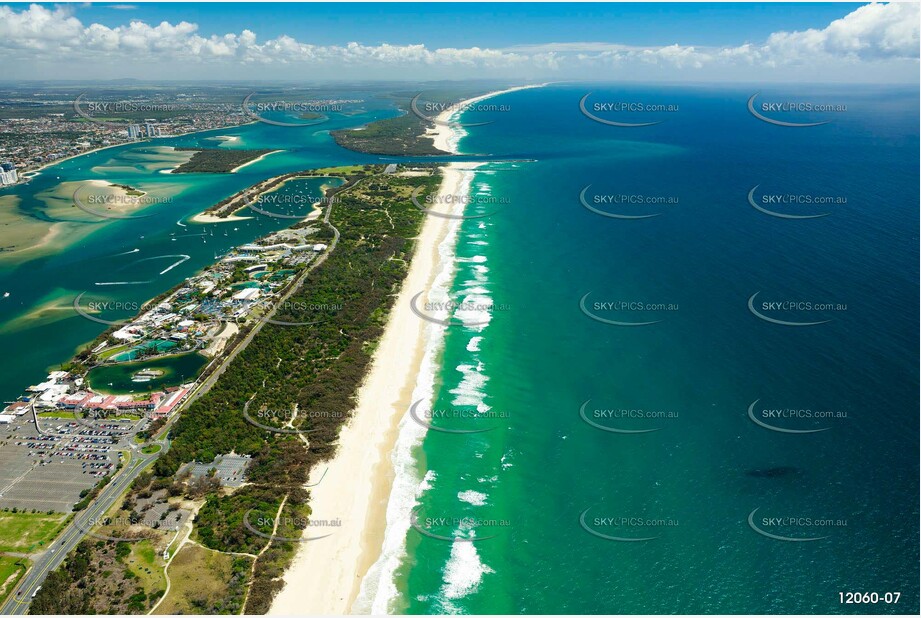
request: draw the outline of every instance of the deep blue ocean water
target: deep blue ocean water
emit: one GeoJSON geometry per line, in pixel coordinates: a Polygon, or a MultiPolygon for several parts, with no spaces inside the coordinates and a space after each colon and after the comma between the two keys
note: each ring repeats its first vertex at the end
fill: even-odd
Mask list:
{"type": "MultiPolygon", "coordinates": [[[[468,210],[495,215],[466,221],[459,228],[453,296],[497,303],[486,326],[449,327],[436,379],[437,408],[479,407],[479,418],[456,418],[445,426],[491,430],[463,435],[430,431],[415,454],[423,525],[436,534],[484,540],[451,543],[410,530],[390,610],[403,612],[562,613],[859,613],[868,606],[839,604],[839,592],[902,592],[899,604],[874,604],[875,613],[918,613],[918,92],[881,87],[646,87],[567,84],[516,92],[492,100],[510,106],[462,139],[461,150],[493,162],[475,171],[472,192],[485,200],[468,210]],[[759,102],[798,100],[846,104],[847,112],[774,115],[787,121],[833,121],[818,127],[786,128],[756,120],[745,104],[759,90],[759,102]],[[662,123],[629,129],[597,123],[579,112],[579,100],[590,92],[587,104],[623,102],[678,106],[675,112],[597,112],[604,120],[662,123]],[[834,311],[774,311],[770,302],[830,303],[834,311]],[[831,419],[766,417],[762,410],[830,411],[831,419]],[[831,321],[813,326],[784,326],[755,317],[747,305],[754,294],[753,307],[783,321],[831,321]],[[832,197],[823,205],[775,203],[769,198],[789,195],[832,197]],[[829,216],[794,220],[767,215],[748,203],[751,190],[755,204],[782,214],[829,216]],[[794,434],[768,430],[748,417],[754,401],[755,418],[783,429],[825,431],[794,434]],[[590,205],[609,214],[655,217],[623,220],[590,212],[580,201],[581,192],[590,205]],[[584,297],[586,310],[601,319],[655,324],[619,327],[592,319],[579,306],[584,297]],[[594,303],[628,303],[616,312],[594,303]]],[[[257,180],[295,169],[382,160],[338,149],[324,130],[366,122],[394,111],[375,109],[314,130],[255,125],[157,141],[153,145],[213,146],[209,136],[238,135],[237,147],[287,149],[232,175],[164,176],[143,167],[151,158],[135,145],[102,151],[55,166],[27,185],[0,192],[22,197],[25,211],[41,211],[35,195],[64,181],[102,179],[169,193],[175,200],[150,219],[107,224],[78,242],[36,260],[0,263],[0,286],[12,294],[0,302],[0,342],[7,354],[0,390],[11,399],[104,328],[69,311],[73,295],[115,277],[152,278],[150,284],[102,290],[107,298],[142,302],[198,271],[220,253],[285,224],[256,218],[242,224],[193,225],[176,223],[257,180]],[[191,258],[163,275],[161,263],[137,261],[174,252],[191,258]]]]}
{"type": "Polygon", "coordinates": [[[466,434],[429,431],[416,455],[422,485],[418,508],[426,530],[465,541],[439,541],[410,528],[392,610],[413,613],[858,613],[868,606],[840,604],[839,592],[902,592],[899,604],[875,603],[873,613],[918,612],[918,97],[915,91],[869,87],[761,89],[757,87],[621,87],[569,84],[511,93],[492,100],[509,106],[461,141],[461,151],[534,162],[488,164],[476,172],[473,191],[505,200],[494,216],[465,221],[459,234],[455,297],[489,298],[497,305],[486,327],[449,327],[436,392],[438,410],[480,405],[480,418],[442,422],[444,427],[493,430],[466,434]],[[846,112],[774,114],[793,122],[833,121],[820,127],[790,128],[762,122],[749,113],[745,102],[760,90],[758,101],[812,101],[847,105],[846,112]],[[623,128],[594,122],[579,112],[579,100],[590,91],[589,103],[626,101],[677,106],[677,112],[598,113],[603,118],[626,122],[664,121],[654,126],[623,128]],[[825,205],[771,203],[772,194],[835,198],[825,205]],[[579,202],[583,192],[591,205],[608,213],[659,216],[627,220],[595,215],[579,202]],[[782,214],[827,216],[802,220],[769,216],[750,205],[747,195],[755,187],[755,204],[782,214]],[[766,316],[788,322],[829,321],[813,326],[785,326],[758,318],[747,305],[755,293],[754,308],[766,316]],[[593,320],[579,308],[585,294],[588,309],[604,319],[655,324],[622,327],[593,320]],[[604,428],[657,431],[629,434],[602,430],[583,420],[579,410],[587,400],[586,415],[604,428]],[[825,431],[789,434],[766,429],[749,418],[749,406],[758,420],[783,429],[825,431]],[[594,197],[630,195],[635,203],[595,203],[594,197]],[[804,411],[830,413],[830,418],[789,418],[804,411]],[[770,302],[795,301],[795,310],[774,310],[770,302]],[[803,310],[803,302],[830,304],[830,310],[803,310]],[[633,303],[614,312],[595,302],[633,303]]]}

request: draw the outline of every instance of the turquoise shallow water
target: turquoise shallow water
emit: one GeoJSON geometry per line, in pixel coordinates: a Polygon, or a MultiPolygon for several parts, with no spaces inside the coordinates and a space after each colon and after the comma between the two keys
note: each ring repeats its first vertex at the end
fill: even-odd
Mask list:
{"type": "Polygon", "coordinates": [[[915,613],[918,609],[918,334],[918,170],[917,93],[872,90],[764,91],[764,97],[845,101],[849,110],[821,128],[788,129],[759,122],[744,107],[754,89],[663,88],[650,89],[568,85],[508,94],[499,99],[512,109],[487,126],[470,128],[461,150],[536,159],[530,163],[487,166],[476,173],[473,190],[508,199],[496,215],[464,222],[459,238],[455,298],[486,297],[505,308],[494,311],[487,327],[449,327],[436,387],[436,410],[480,405],[480,418],[433,421],[445,428],[493,430],[464,434],[429,431],[417,453],[418,523],[425,531],[466,541],[441,540],[410,528],[391,610],[410,613],[859,613],[868,607],[839,603],[839,592],[902,592],[899,604],[874,604],[873,613],[915,613]],[[578,99],[591,90],[593,99],[675,103],[681,109],[656,126],[625,129],[592,122],[578,112],[578,99]],[[750,206],[746,195],[758,184],[757,194],[803,194],[845,197],[847,203],[773,208],[787,213],[831,215],[803,221],[771,217],[750,206]],[[785,300],[833,303],[838,311],[769,313],[788,321],[831,320],[813,327],[788,327],[761,320],[750,312],[746,301],[759,291],[757,303],[785,300]],[[589,292],[589,301],[654,303],[673,311],[596,311],[601,318],[660,322],[641,327],[612,326],[586,317],[578,303],[589,292]],[[670,198],[655,204],[601,204],[608,213],[660,215],[636,221],[602,217],[581,206],[578,195],[589,184],[589,195],[631,195],[670,198]],[[827,419],[762,417],[762,409],[828,411],[838,415],[827,419]],[[767,430],[748,418],[754,401],[756,417],[782,428],[826,431],[794,435],[767,430]],[[588,419],[607,428],[657,431],[635,434],[607,432],[579,417],[586,401],[588,419]],[[753,526],[779,537],[822,539],[786,542],[761,535],[747,523],[752,511],[753,526]],[[633,410],[614,418],[594,411],[633,410]]]}
{"type": "MultiPolygon", "coordinates": [[[[401,612],[730,613],[857,613],[867,606],[839,605],[838,591],[903,593],[899,605],[873,605],[874,613],[918,612],[918,334],[918,167],[917,94],[873,89],[765,92],[764,97],[814,96],[846,101],[850,111],[824,127],[789,130],[758,122],[744,108],[754,89],[669,88],[612,90],[597,84],[557,86],[502,96],[512,109],[487,126],[471,128],[460,146],[468,153],[534,161],[486,165],[475,174],[474,191],[485,203],[470,206],[495,215],[462,223],[452,296],[501,303],[485,327],[449,327],[436,382],[436,408],[479,409],[479,417],[433,421],[455,429],[490,429],[465,435],[430,431],[415,453],[421,527],[439,536],[493,537],[472,543],[444,541],[410,530],[390,609],[401,612]],[[599,100],[627,97],[680,106],[658,126],[624,129],[593,123],[578,112],[578,100],[591,89],[599,100]],[[847,310],[821,314],[829,323],[801,329],[760,321],[746,305],[756,291],[764,301],[807,300],[845,304],[847,310]],[[747,195],[757,185],[758,195],[804,193],[847,197],[822,219],[786,220],[765,215],[748,204],[747,195]],[[655,325],[619,328],[590,319],[578,307],[587,292],[593,302],[640,302],[677,306],[673,312],[651,312],[655,325]],[[769,432],[749,419],[748,408],[757,399],[761,408],[843,411],[848,416],[820,421],[765,419],[785,428],[829,430],[808,435],[769,432]],[[579,194],[589,184],[588,196],[625,195],[660,198],[659,204],[595,204],[608,212],[658,217],[622,221],[592,213],[580,204],[579,194]],[[783,542],[760,535],[746,521],[756,508],[755,526],[788,537],[828,536],[820,541],[783,542]],[[641,410],[665,415],[646,419],[592,416],[595,410],[641,410]],[[776,516],[830,520],[830,526],[774,525],[776,516]],[[604,427],[655,432],[636,434],[613,433],[590,425],[578,414],[585,401],[588,416],[604,427]],[[612,541],[591,532],[624,538],[657,537],[648,541],[612,541]]],[[[195,226],[186,218],[255,181],[294,169],[380,160],[339,149],[324,130],[360,124],[393,111],[376,109],[313,129],[288,129],[260,124],[106,150],[60,164],[25,186],[0,191],[21,196],[26,212],[39,209],[35,195],[64,181],[103,179],[170,194],[174,200],[147,219],[106,224],[52,255],[24,262],[1,262],[0,345],[17,362],[5,363],[0,385],[5,400],[15,396],[104,328],[75,314],[68,305],[84,289],[104,299],[144,302],[210,263],[220,253],[286,224],[259,216],[245,222],[195,226]],[[156,145],[214,145],[216,135],[238,135],[234,147],[286,149],[232,175],[167,176],[147,168],[156,145]],[[150,283],[99,288],[98,282],[142,280],[150,283]],[[190,257],[164,274],[176,254],[190,257]]],[[[626,311],[628,321],[646,321],[645,313],[626,311]]]]}
{"type": "MultiPolygon", "coordinates": [[[[291,128],[260,123],[105,149],[54,165],[27,184],[0,190],[0,199],[10,195],[20,198],[20,210],[27,219],[49,221],[41,196],[63,184],[99,180],[138,187],[158,199],[140,214],[149,215],[142,218],[102,222],[91,214],[78,213],[80,225],[69,228],[47,255],[0,259],[0,291],[10,294],[0,300],[0,348],[18,360],[6,365],[0,377],[2,400],[10,400],[41,379],[48,368],[69,360],[75,349],[97,336],[106,326],[80,317],[72,307],[73,298],[85,291],[82,304],[113,302],[125,307],[137,307],[205,267],[229,249],[290,224],[291,220],[249,213],[253,218],[234,223],[194,224],[187,219],[228,196],[263,179],[286,172],[316,167],[380,161],[379,157],[362,155],[339,148],[328,134],[329,129],[355,126],[396,113],[389,104],[369,96],[364,113],[355,116],[333,115],[328,122],[315,127],[291,128]],[[281,150],[232,174],[164,174],[160,172],[176,165],[158,149],[171,146],[198,147],[269,148],[281,150]],[[217,136],[236,136],[234,143],[217,140],[217,136]],[[142,282],[128,285],[96,285],[114,282],[142,282]],[[75,231],[80,237],[67,237],[75,231]]],[[[324,180],[318,178],[295,183],[297,191],[319,197],[324,180]]],[[[136,312],[125,308],[98,315],[109,320],[123,320],[136,312]]],[[[280,214],[297,213],[298,204],[278,204],[280,214]]],[[[64,194],[67,206],[74,184],[64,194]]]]}

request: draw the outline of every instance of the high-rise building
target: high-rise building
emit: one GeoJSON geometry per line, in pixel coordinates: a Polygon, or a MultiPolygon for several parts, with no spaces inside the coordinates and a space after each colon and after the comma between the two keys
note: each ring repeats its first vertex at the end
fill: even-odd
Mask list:
{"type": "Polygon", "coordinates": [[[140,125],[134,124],[128,126],[128,137],[131,139],[138,139],[140,136],[140,125]]]}
{"type": "Polygon", "coordinates": [[[159,136],[159,128],[155,125],[151,123],[147,123],[145,125],[147,137],[150,138],[159,136]]]}
{"type": "Polygon", "coordinates": [[[10,162],[0,163],[0,185],[8,185],[15,184],[18,180],[18,174],[15,165],[10,162]]]}

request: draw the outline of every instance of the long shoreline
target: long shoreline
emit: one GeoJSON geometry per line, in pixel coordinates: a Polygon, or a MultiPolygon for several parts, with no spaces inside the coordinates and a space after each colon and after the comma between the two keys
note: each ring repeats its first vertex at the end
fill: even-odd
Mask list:
{"type": "MultiPolygon", "coordinates": [[[[341,430],[337,453],[328,464],[314,468],[309,479],[311,516],[320,519],[340,518],[344,524],[332,536],[302,544],[284,577],[285,586],[273,601],[269,613],[277,615],[316,614],[339,615],[352,613],[366,576],[382,556],[388,523],[401,527],[404,522],[388,522],[388,508],[396,476],[393,456],[400,434],[400,428],[416,389],[420,386],[430,336],[444,334],[428,332],[433,325],[422,320],[410,310],[410,299],[419,292],[432,289],[440,274],[453,267],[455,235],[459,225],[457,220],[429,216],[424,222],[406,278],[403,283],[366,377],[359,390],[351,422],[341,430]]],[[[452,197],[462,210],[464,202],[456,197],[467,192],[474,163],[451,163],[441,168],[443,176],[439,194],[452,197]]],[[[437,148],[446,147],[457,155],[457,142],[466,134],[460,126],[449,123],[457,109],[441,112],[433,136],[437,148]]],[[[534,85],[497,91],[466,100],[458,108],[502,94],[541,85],[534,85]]],[[[363,603],[362,613],[373,611],[369,603],[363,603]]]]}
{"type": "MultiPolygon", "coordinates": [[[[49,168],[64,162],[112,148],[133,144],[149,144],[153,141],[149,138],[142,141],[126,141],[121,143],[102,146],[64,157],[43,164],[36,168],[25,170],[19,175],[22,180],[12,185],[6,185],[5,187],[15,187],[27,184],[33,179],[49,168]]],[[[231,125],[209,129],[204,129],[178,135],[160,136],[156,139],[167,138],[184,137],[190,135],[212,131],[227,130],[233,129],[252,124],[257,121],[252,121],[235,125],[231,125]]]]}

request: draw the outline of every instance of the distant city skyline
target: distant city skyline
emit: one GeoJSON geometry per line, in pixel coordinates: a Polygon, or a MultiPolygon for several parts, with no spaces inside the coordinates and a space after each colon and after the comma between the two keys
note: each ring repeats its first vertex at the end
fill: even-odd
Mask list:
{"type": "Polygon", "coordinates": [[[6,79],[182,79],[413,80],[485,78],[543,80],[586,79],[644,81],[782,81],[915,83],[919,81],[919,4],[561,4],[244,4],[240,3],[49,4],[0,4],[0,51],[6,59],[3,72],[6,79]]]}

